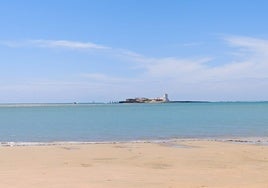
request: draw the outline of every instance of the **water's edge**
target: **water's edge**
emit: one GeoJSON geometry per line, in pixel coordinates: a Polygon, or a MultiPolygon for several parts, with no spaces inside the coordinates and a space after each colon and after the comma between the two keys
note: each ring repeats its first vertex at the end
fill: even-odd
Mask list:
{"type": "Polygon", "coordinates": [[[181,142],[200,141],[221,142],[226,142],[243,144],[262,145],[268,146],[268,137],[237,137],[233,138],[231,137],[227,138],[228,137],[224,138],[178,138],[155,140],[144,140],[114,141],[65,141],[37,142],[0,142],[0,147],[9,147],[30,146],[51,146],[72,145],[77,145],[98,144],[115,144],[134,143],[146,143],[171,144],[175,142],[181,142]]]}

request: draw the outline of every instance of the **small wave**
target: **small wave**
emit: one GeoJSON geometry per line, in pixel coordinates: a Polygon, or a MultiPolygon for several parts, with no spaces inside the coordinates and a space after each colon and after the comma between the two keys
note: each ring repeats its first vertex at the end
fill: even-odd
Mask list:
{"type": "Polygon", "coordinates": [[[190,141],[209,141],[228,142],[244,144],[268,145],[268,137],[239,137],[233,138],[229,137],[231,138],[173,138],[167,139],[141,140],[137,140],[117,141],[65,141],[37,142],[0,142],[0,146],[4,147],[23,146],[48,146],[69,145],[74,145],[93,144],[109,144],[130,143],[155,143],[159,144],[164,143],[178,142],[183,141],[185,142],[190,141]]]}

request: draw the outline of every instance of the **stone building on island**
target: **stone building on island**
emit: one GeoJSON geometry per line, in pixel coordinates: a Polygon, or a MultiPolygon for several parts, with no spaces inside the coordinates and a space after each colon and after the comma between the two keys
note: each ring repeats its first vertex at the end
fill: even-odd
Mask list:
{"type": "Polygon", "coordinates": [[[168,94],[164,94],[164,96],[162,97],[150,99],[151,98],[143,98],[145,97],[139,98],[131,98],[124,100],[126,101],[121,101],[118,103],[166,103],[170,101],[168,98],[168,94]]]}

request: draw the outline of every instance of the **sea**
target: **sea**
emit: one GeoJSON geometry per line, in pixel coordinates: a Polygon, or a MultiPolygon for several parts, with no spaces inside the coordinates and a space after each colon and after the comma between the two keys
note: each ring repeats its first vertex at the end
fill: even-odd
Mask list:
{"type": "Polygon", "coordinates": [[[202,102],[198,103],[169,103],[147,104],[43,104],[0,104],[0,144],[13,143],[24,143],[75,142],[107,142],[126,141],[184,139],[201,139],[208,138],[212,139],[231,138],[256,138],[267,138],[268,134],[268,102],[202,102]]]}

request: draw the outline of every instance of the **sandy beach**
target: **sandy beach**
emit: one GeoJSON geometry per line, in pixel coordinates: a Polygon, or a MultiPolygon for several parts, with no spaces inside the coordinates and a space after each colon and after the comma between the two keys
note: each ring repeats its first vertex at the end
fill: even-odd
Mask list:
{"type": "Polygon", "coordinates": [[[146,187],[167,188],[176,187],[192,188],[221,187],[228,188],[232,187],[236,188],[241,187],[257,187],[261,188],[268,187],[268,146],[214,141],[174,141],[166,143],[121,143],[99,144],[70,144],[46,146],[30,146],[0,147],[0,187],[11,188],[83,188],[87,187],[94,188],[110,188],[114,187],[119,188],[146,187]]]}

